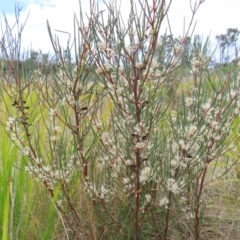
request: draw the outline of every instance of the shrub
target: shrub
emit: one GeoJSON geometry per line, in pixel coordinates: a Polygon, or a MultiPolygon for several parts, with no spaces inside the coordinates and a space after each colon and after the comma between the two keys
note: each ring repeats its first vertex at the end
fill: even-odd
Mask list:
{"type": "MultiPolygon", "coordinates": [[[[226,77],[209,74],[208,66],[210,47],[208,39],[205,43],[200,39],[191,46],[192,52],[190,66],[193,78],[192,85],[187,91],[177,92],[182,83],[182,73],[186,72],[183,55],[189,46],[184,43],[190,34],[191,22],[185,35],[177,41],[159,42],[159,32],[169,8],[164,1],[139,1],[130,1],[129,20],[122,19],[117,0],[104,5],[107,11],[101,11],[95,1],[90,1],[90,12],[87,23],[84,23],[82,10],[80,8],[80,19],[74,18],[74,37],[65,50],[53,36],[49,23],[48,28],[51,41],[60,65],[59,70],[54,73],[51,80],[41,79],[41,69],[33,72],[24,71],[25,66],[21,59],[21,41],[15,41],[13,31],[8,25],[0,43],[8,74],[3,76],[2,89],[3,99],[6,104],[7,121],[3,123],[9,136],[25,157],[27,165],[25,171],[42,184],[47,190],[52,202],[43,238],[48,240],[55,225],[60,218],[66,238],[105,239],[173,239],[175,235],[180,239],[200,239],[204,234],[205,211],[208,205],[207,186],[218,177],[214,172],[221,163],[222,175],[230,171],[235,162],[226,154],[233,150],[239,140],[239,136],[231,132],[238,126],[233,123],[239,114],[240,106],[237,77],[239,71],[235,61],[226,77]],[[54,217],[55,210],[59,217],[54,217]]],[[[203,0],[196,2],[193,12],[193,17],[203,0]]]]}

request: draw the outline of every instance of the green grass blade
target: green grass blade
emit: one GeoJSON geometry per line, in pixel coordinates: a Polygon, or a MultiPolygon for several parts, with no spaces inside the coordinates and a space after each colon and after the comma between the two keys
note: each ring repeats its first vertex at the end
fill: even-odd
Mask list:
{"type": "Polygon", "coordinates": [[[43,238],[43,240],[49,240],[51,235],[52,231],[54,231],[54,225],[55,221],[54,221],[56,217],[55,211],[55,207],[54,205],[56,204],[58,197],[59,194],[61,189],[61,185],[59,183],[54,192],[54,197],[53,197],[51,205],[48,212],[48,216],[47,221],[45,226],[45,230],[43,238]]]}

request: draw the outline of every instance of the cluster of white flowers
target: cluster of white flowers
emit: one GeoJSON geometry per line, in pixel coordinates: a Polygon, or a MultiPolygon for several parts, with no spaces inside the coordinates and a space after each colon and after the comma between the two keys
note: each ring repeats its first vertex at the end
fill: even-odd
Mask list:
{"type": "Polygon", "coordinates": [[[152,198],[153,197],[149,194],[147,194],[146,193],[145,198],[147,204],[151,202],[152,198]]]}
{"type": "Polygon", "coordinates": [[[174,179],[170,178],[171,179],[168,179],[167,183],[167,187],[168,191],[170,191],[175,194],[178,194],[180,191],[179,185],[177,183],[174,179]]]}
{"type": "Polygon", "coordinates": [[[106,50],[107,48],[107,44],[108,46],[107,42],[100,42],[98,45],[99,49],[102,50],[106,50]]]}
{"type": "Polygon", "coordinates": [[[182,150],[188,150],[190,146],[189,145],[191,144],[188,143],[184,143],[186,142],[182,139],[180,140],[179,140],[178,144],[179,144],[182,150]]]}
{"type": "Polygon", "coordinates": [[[195,214],[193,210],[191,210],[188,206],[187,208],[183,208],[184,215],[187,220],[194,219],[195,218],[195,214]]]}
{"type": "Polygon", "coordinates": [[[137,50],[138,46],[137,44],[132,44],[128,46],[127,45],[126,49],[129,54],[131,54],[137,50]]]}
{"type": "Polygon", "coordinates": [[[152,199],[152,198],[151,194],[146,194],[144,197],[144,201],[142,207],[141,206],[142,212],[145,212],[146,207],[151,203],[152,199]]]}
{"type": "Polygon", "coordinates": [[[31,76],[32,78],[33,79],[37,81],[37,80],[41,79],[42,75],[43,76],[40,70],[41,69],[38,69],[33,71],[33,75],[31,76]]]}
{"type": "Polygon", "coordinates": [[[123,191],[127,193],[134,193],[135,185],[134,183],[135,175],[131,174],[133,175],[128,176],[123,178],[123,191]]]}
{"type": "Polygon", "coordinates": [[[138,142],[135,144],[135,148],[138,149],[142,149],[146,147],[146,141],[140,141],[142,142],[138,142]]]}
{"type": "Polygon", "coordinates": [[[71,70],[71,74],[72,78],[70,78],[70,73],[68,73],[63,70],[64,68],[65,67],[60,67],[60,70],[58,72],[58,78],[60,79],[60,83],[61,83],[65,86],[66,86],[68,91],[74,90],[73,89],[74,86],[75,88],[75,90],[81,90],[83,87],[82,83],[80,82],[75,83],[75,78],[77,78],[77,70],[78,70],[76,66],[71,70]]]}
{"type": "Polygon", "coordinates": [[[191,97],[186,97],[185,99],[185,103],[187,107],[189,107],[193,104],[195,99],[191,97]]]}
{"type": "Polygon", "coordinates": [[[199,68],[200,69],[207,67],[208,64],[210,60],[209,58],[204,56],[201,54],[197,55],[199,56],[194,56],[191,63],[192,67],[192,72],[195,74],[199,72],[199,68]]]}
{"type": "Polygon", "coordinates": [[[74,156],[71,156],[67,162],[66,166],[61,166],[61,167],[55,164],[51,163],[46,165],[42,159],[40,158],[36,158],[35,161],[35,165],[30,166],[30,165],[25,167],[25,171],[32,175],[47,186],[48,189],[53,190],[58,183],[65,184],[69,184],[71,180],[74,166],[74,156]]]}
{"type": "Polygon", "coordinates": [[[103,63],[103,69],[107,72],[111,72],[112,71],[114,66],[113,65],[109,63],[105,63],[104,65],[103,63]]]}
{"type": "Polygon", "coordinates": [[[30,156],[30,148],[26,146],[27,147],[21,148],[21,151],[23,155],[30,156]]]}
{"type": "Polygon", "coordinates": [[[197,134],[197,126],[193,125],[190,125],[189,129],[188,130],[187,135],[188,139],[192,138],[195,134],[196,132],[197,134]]]}
{"type": "Polygon", "coordinates": [[[160,199],[159,204],[160,207],[165,206],[163,207],[168,208],[169,200],[167,197],[162,197],[164,198],[160,199]]]}
{"type": "Polygon", "coordinates": [[[50,108],[49,113],[50,119],[53,119],[54,117],[54,115],[55,117],[57,112],[56,109],[50,108]]]}
{"type": "Polygon", "coordinates": [[[95,184],[88,181],[86,181],[85,184],[84,189],[89,195],[92,199],[93,200],[103,200],[107,202],[110,200],[110,196],[114,193],[109,189],[107,189],[105,185],[102,184],[98,189],[95,184]]]}
{"type": "Polygon", "coordinates": [[[144,126],[146,125],[146,123],[142,121],[143,122],[140,122],[134,126],[133,133],[134,137],[136,135],[138,137],[139,137],[143,138],[147,136],[149,131],[149,127],[144,126]]]}
{"type": "Polygon", "coordinates": [[[180,161],[180,157],[178,156],[174,156],[174,157],[171,161],[171,166],[174,170],[175,169],[179,166],[180,161]]]}
{"type": "Polygon", "coordinates": [[[111,170],[110,174],[113,178],[117,178],[122,176],[122,173],[123,169],[126,169],[126,166],[132,166],[133,164],[131,160],[124,155],[125,152],[123,148],[122,149],[122,144],[124,144],[124,139],[121,135],[117,134],[116,137],[117,139],[113,138],[111,133],[107,132],[102,132],[101,137],[102,142],[106,147],[105,151],[104,149],[102,155],[98,160],[97,165],[98,163],[98,169],[102,171],[107,171],[111,170]]]}
{"type": "MultiPolygon", "coordinates": [[[[79,110],[80,109],[82,108],[81,99],[79,96],[84,92],[86,92],[90,90],[94,84],[92,81],[88,82],[88,84],[84,84],[79,78],[79,73],[80,75],[81,69],[78,68],[80,67],[74,66],[70,71],[72,72],[67,72],[66,67],[60,67],[60,69],[58,73],[58,82],[63,85],[62,91],[60,93],[60,99],[59,103],[62,108],[65,106],[69,106],[73,108],[77,106],[79,110]]],[[[51,113],[54,114],[54,113],[55,112],[51,113]]],[[[52,117],[54,116],[53,114],[52,117]]]]}
{"type": "Polygon", "coordinates": [[[159,62],[158,63],[156,59],[152,59],[152,60],[148,65],[147,63],[146,67],[143,72],[143,78],[150,82],[156,87],[155,83],[159,84],[156,86],[159,87],[164,81],[163,75],[165,69],[163,65],[162,67],[159,62]],[[160,67],[163,68],[161,71],[160,68],[160,67]],[[157,80],[158,81],[153,81],[153,80],[157,80]]]}
{"type": "MultiPolygon", "coordinates": [[[[139,74],[139,79],[134,80],[128,75],[124,73],[120,66],[116,64],[116,59],[114,58],[112,53],[108,55],[108,49],[111,44],[107,42],[106,38],[105,40],[98,44],[101,53],[106,57],[107,62],[101,61],[103,62],[99,63],[96,71],[97,74],[102,76],[105,81],[105,85],[113,98],[117,102],[118,102],[122,109],[124,108],[124,113],[131,115],[129,108],[130,105],[137,104],[142,107],[145,106],[146,100],[150,98],[151,92],[149,88],[143,88],[142,84],[150,83],[150,87],[156,88],[160,86],[164,80],[162,76],[164,71],[156,59],[149,59],[149,57],[146,48],[145,43],[135,43],[123,48],[126,55],[139,50],[142,54],[142,49],[144,49],[144,53],[142,57],[139,61],[133,63],[133,67],[137,69],[142,72],[141,78],[139,74]],[[141,90],[145,93],[141,93],[144,97],[144,99],[139,99],[139,103],[134,103],[136,99],[135,95],[140,93],[141,90]],[[133,81],[136,81],[137,87],[133,92],[131,96],[125,91],[129,91],[130,87],[133,90],[133,81]],[[141,81],[142,78],[145,81],[141,81]],[[158,81],[151,81],[156,80],[158,81]]],[[[122,56],[123,60],[125,58],[124,53],[122,56]]],[[[150,25],[147,29],[151,29],[150,25]]]]}
{"type": "Polygon", "coordinates": [[[139,179],[142,184],[145,184],[146,182],[151,180],[151,173],[152,171],[150,167],[146,167],[142,169],[140,175],[139,179]]]}
{"type": "Polygon", "coordinates": [[[102,67],[98,67],[96,70],[96,74],[104,74],[105,71],[104,70],[102,67]]]}
{"type": "Polygon", "coordinates": [[[12,130],[13,125],[16,120],[15,118],[11,117],[9,117],[6,123],[6,131],[8,132],[12,130]]]}
{"type": "Polygon", "coordinates": [[[97,44],[99,45],[98,46],[101,51],[103,51],[104,54],[109,58],[109,57],[113,57],[116,56],[116,50],[115,50],[112,48],[110,48],[108,42],[101,42],[97,44]]]}
{"type": "Polygon", "coordinates": [[[62,106],[67,105],[65,104],[74,105],[76,104],[76,102],[73,95],[71,94],[66,94],[61,100],[61,102],[60,102],[62,106]]]}
{"type": "Polygon", "coordinates": [[[54,125],[52,129],[52,134],[54,134],[50,136],[50,140],[54,142],[55,142],[60,138],[60,134],[62,130],[61,130],[60,126],[54,125]]]}
{"type": "Polygon", "coordinates": [[[25,146],[24,141],[24,135],[19,125],[20,124],[18,120],[12,117],[9,117],[6,123],[6,130],[10,135],[11,140],[13,141],[15,145],[19,148],[23,155],[30,156],[30,150],[28,146],[25,146]]]}
{"type": "Polygon", "coordinates": [[[104,145],[113,145],[114,142],[111,135],[107,132],[103,132],[101,138],[104,145]]]}
{"type": "Polygon", "coordinates": [[[59,138],[59,136],[54,135],[50,137],[50,139],[52,142],[56,142],[59,138]]]}
{"type": "Polygon", "coordinates": [[[72,84],[72,82],[67,75],[66,72],[63,71],[61,67],[58,73],[58,76],[60,80],[64,85],[65,83],[67,87],[70,88],[71,88],[72,84]]]}
{"type": "Polygon", "coordinates": [[[129,114],[127,114],[125,113],[124,121],[129,124],[130,123],[136,122],[135,121],[135,120],[133,116],[129,114]]]}
{"type": "Polygon", "coordinates": [[[142,62],[137,62],[135,65],[136,68],[140,69],[144,67],[144,63],[142,62]]]}
{"type": "MultiPolygon", "coordinates": [[[[221,96],[222,97],[217,96],[207,99],[200,104],[196,97],[186,97],[185,100],[186,107],[184,125],[180,124],[171,124],[171,128],[175,129],[174,132],[177,133],[175,138],[169,141],[168,145],[170,148],[173,155],[170,164],[172,177],[174,177],[179,168],[183,170],[187,169],[193,173],[205,167],[205,163],[217,158],[223,154],[227,149],[222,147],[221,143],[231,133],[232,123],[236,116],[238,116],[240,112],[240,108],[239,95],[237,91],[233,89],[229,89],[229,95],[221,96]],[[228,111],[229,101],[235,101],[235,107],[234,111],[228,111]]],[[[171,191],[177,192],[173,189],[178,186],[171,181],[169,181],[168,186],[170,186],[171,191]]],[[[230,144],[227,146],[229,150],[234,146],[230,144]]]]}

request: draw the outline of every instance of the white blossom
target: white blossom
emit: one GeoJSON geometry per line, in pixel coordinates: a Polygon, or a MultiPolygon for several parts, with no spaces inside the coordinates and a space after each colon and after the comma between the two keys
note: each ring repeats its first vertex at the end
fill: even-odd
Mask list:
{"type": "Polygon", "coordinates": [[[103,132],[102,137],[103,144],[108,145],[108,144],[112,144],[113,142],[110,136],[107,132],[103,132]]]}
{"type": "Polygon", "coordinates": [[[29,147],[24,147],[22,150],[23,155],[29,156],[30,155],[30,151],[29,147]]]}
{"type": "Polygon", "coordinates": [[[175,194],[178,194],[180,190],[178,185],[175,181],[174,179],[170,178],[169,180],[168,178],[167,186],[168,190],[175,194]]]}
{"type": "Polygon", "coordinates": [[[98,45],[99,49],[104,50],[108,49],[107,48],[107,43],[105,42],[100,42],[102,43],[98,43],[98,45]]]}
{"type": "Polygon", "coordinates": [[[15,121],[15,118],[11,117],[9,117],[7,122],[6,123],[6,130],[9,131],[11,130],[12,126],[15,121]]]}
{"type": "Polygon", "coordinates": [[[123,182],[124,184],[128,184],[130,181],[131,180],[127,177],[128,178],[123,178],[123,182]]]}
{"type": "Polygon", "coordinates": [[[51,170],[50,166],[42,166],[43,171],[45,172],[49,172],[51,170]]]}
{"type": "Polygon", "coordinates": [[[146,144],[143,142],[138,142],[137,144],[136,142],[135,148],[140,149],[142,149],[146,147],[146,144]]]}
{"type": "Polygon", "coordinates": [[[111,64],[107,63],[104,64],[104,69],[108,72],[112,70],[113,66],[111,64]]]}
{"type": "Polygon", "coordinates": [[[151,168],[149,167],[144,167],[146,168],[142,169],[140,176],[140,182],[144,183],[149,179],[151,172],[151,168]]]}
{"type": "Polygon", "coordinates": [[[206,102],[208,103],[202,104],[202,107],[205,112],[206,111],[210,110],[211,105],[210,102],[206,102]]]}
{"type": "Polygon", "coordinates": [[[168,207],[167,206],[169,202],[168,198],[164,197],[159,201],[159,205],[162,206],[168,207]]]}
{"type": "Polygon", "coordinates": [[[50,108],[49,114],[51,118],[52,117],[56,115],[56,109],[50,108]]]}
{"type": "Polygon", "coordinates": [[[178,143],[179,143],[180,147],[184,150],[187,150],[187,146],[182,138],[178,143]]]}
{"type": "Polygon", "coordinates": [[[171,166],[174,170],[175,169],[178,167],[179,163],[176,159],[172,159],[174,160],[171,160],[171,166]]]}
{"type": "Polygon", "coordinates": [[[146,194],[145,197],[147,203],[150,203],[152,198],[150,194],[146,194]]]}
{"type": "Polygon", "coordinates": [[[237,92],[233,90],[231,90],[230,93],[230,97],[233,98],[237,95],[237,92]]]}
{"type": "Polygon", "coordinates": [[[50,137],[50,140],[54,142],[55,142],[60,138],[54,135],[50,137]]]}
{"type": "Polygon", "coordinates": [[[96,70],[96,74],[103,74],[105,72],[103,68],[102,67],[98,67],[96,70]]]}
{"type": "Polygon", "coordinates": [[[53,131],[57,132],[61,132],[61,130],[60,126],[54,126],[53,129],[53,131]]]}
{"type": "Polygon", "coordinates": [[[132,161],[128,159],[128,160],[125,161],[125,164],[129,166],[132,165],[132,161]]]}
{"type": "Polygon", "coordinates": [[[144,67],[144,63],[139,62],[135,64],[135,67],[140,69],[144,67]]]}
{"type": "Polygon", "coordinates": [[[188,137],[192,137],[195,133],[197,131],[197,127],[193,125],[191,125],[188,131],[188,137]]]}

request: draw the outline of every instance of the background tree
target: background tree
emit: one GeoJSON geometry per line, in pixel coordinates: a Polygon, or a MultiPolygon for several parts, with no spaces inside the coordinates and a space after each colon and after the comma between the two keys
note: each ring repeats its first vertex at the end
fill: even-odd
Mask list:
{"type": "Polygon", "coordinates": [[[228,65],[226,64],[230,61],[231,55],[230,57],[231,51],[231,50],[234,46],[235,52],[235,56],[237,56],[237,49],[236,45],[238,40],[238,38],[240,31],[236,28],[228,28],[226,34],[221,34],[216,36],[216,40],[218,41],[220,53],[220,63],[224,65],[228,65]]]}

